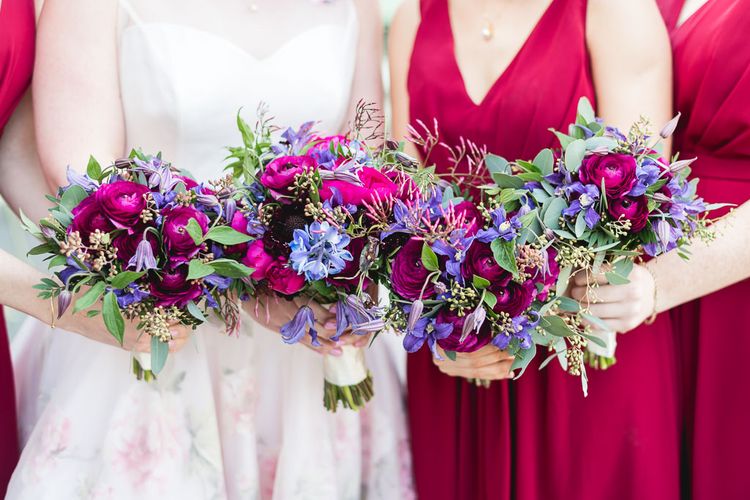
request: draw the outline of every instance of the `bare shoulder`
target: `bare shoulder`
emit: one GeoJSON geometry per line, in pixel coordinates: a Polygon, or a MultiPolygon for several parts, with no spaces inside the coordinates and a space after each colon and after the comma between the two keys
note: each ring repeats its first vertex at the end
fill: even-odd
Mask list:
{"type": "Polygon", "coordinates": [[[393,52],[394,49],[401,49],[404,47],[411,47],[418,26],[420,21],[420,0],[404,0],[397,9],[392,21],[389,36],[389,52],[393,52]]]}

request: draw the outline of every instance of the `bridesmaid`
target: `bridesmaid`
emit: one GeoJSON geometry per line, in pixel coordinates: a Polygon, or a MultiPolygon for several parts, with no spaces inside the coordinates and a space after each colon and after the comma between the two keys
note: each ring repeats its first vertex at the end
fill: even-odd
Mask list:
{"type": "MultiPolygon", "coordinates": [[[[502,379],[508,376],[509,360],[491,349],[436,364],[426,350],[408,357],[409,409],[416,480],[419,497],[433,500],[535,498],[576,499],[670,499],[679,497],[677,440],[676,375],[669,318],[665,317],[620,341],[621,367],[590,375],[591,396],[584,401],[579,382],[553,366],[540,373],[532,366],[519,382],[497,381],[488,389],[473,387],[463,377],[502,379]]],[[[393,24],[390,45],[394,134],[404,136],[407,123],[438,121],[443,143],[456,144],[461,136],[508,158],[528,158],[555,141],[548,127],[563,128],[573,120],[580,95],[597,102],[598,113],[608,121],[626,128],[644,113],[661,125],[670,117],[671,74],[668,36],[653,0],[563,0],[497,1],[409,0],[401,8],[393,24]]],[[[447,155],[438,148],[431,157],[439,169],[447,169],[447,155]]]]}
{"type": "MultiPolygon", "coordinates": [[[[750,382],[744,357],[750,349],[750,312],[746,305],[750,292],[750,202],[750,45],[746,42],[750,27],[750,0],[663,0],[661,7],[672,33],[675,80],[675,109],[683,113],[675,139],[675,150],[684,158],[698,157],[691,172],[700,179],[699,192],[708,202],[729,202],[739,206],[732,216],[717,223],[717,239],[708,246],[698,242],[691,249],[691,259],[685,262],[673,253],[648,264],[658,286],[655,309],[663,311],[700,297],[672,312],[682,367],[686,451],[683,474],[686,498],[702,499],[723,498],[750,498],[750,476],[746,473],[747,451],[750,447],[750,401],[746,396],[746,388],[750,382]]],[[[611,302],[620,301],[622,294],[646,293],[637,282],[607,291],[611,302]]],[[[638,323],[648,316],[654,305],[648,305],[633,312],[620,308],[619,314],[638,323]]]]}
{"type": "MultiPolygon", "coordinates": [[[[32,0],[1,0],[0,8],[0,136],[11,114],[30,82],[33,65],[34,45],[34,6],[32,0]]],[[[0,494],[4,495],[7,483],[14,468],[18,457],[18,447],[12,367],[10,359],[7,333],[3,313],[0,307],[0,444],[0,494]]]]}

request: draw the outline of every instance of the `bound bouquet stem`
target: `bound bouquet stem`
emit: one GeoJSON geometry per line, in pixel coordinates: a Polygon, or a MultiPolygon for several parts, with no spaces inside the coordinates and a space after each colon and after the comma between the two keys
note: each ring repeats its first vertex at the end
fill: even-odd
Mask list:
{"type": "Polygon", "coordinates": [[[374,395],[372,378],[366,366],[364,349],[346,345],[341,347],[342,351],[342,356],[332,356],[328,355],[324,357],[324,406],[330,411],[335,411],[340,401],[345,408],[356,410],[361,409],[374,395]]]}

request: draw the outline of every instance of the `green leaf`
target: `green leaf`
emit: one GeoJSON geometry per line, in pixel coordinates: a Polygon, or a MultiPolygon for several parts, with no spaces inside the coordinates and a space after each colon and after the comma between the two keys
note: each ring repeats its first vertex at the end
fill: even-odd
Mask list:
{"type": "Polygon", "coordinates": [[[567,204],[563,198],[552,198],[545,206],[543,212],[543,216],[542,218],[545,226],[551,229],[560,229],[560,222],[559,220],[563,211],[567,208],[567,204]]]}
{"type": "Polygon", "coordinates": [[[204,236],[202,228],[199,224],[195,219],[191,218],[188,223],[185,227],[188,233],[191,237],[196,245],[201,245],[204,240],[204,236]]]}
{"type": "Polygon", "coordinates": [[[252,148],[255,141],[255,137],[253,132],[251,128],[242,118],[240,114],[241,109],[237,114],[237,126],[240,131],[242,136],[243,142],[246,148],[252,148]]]}
{"type": "Polygon", "coordinates": [[[219,259],[214,261],[207,265],[213,268],[217,275],[232,278],[245,278],[253,273],[254,270],[238,262],[227,259],[219,259]]]}
{"type": "Polygon", "coordinates": [[[580,239],[583,235],[587,227],[585,217],[585,213],[582,209],[578,214],[575,225],[575,235],[577,239],[580,239]]]}
{"type": "Polygon", "coordinates": [[[102,178],[102,170],[101,166],[97,160],[92,156],[90,156],[88,161],[87,170],[87,175],[92,179],[98,181],[102,178]]]}
{"type": "Polygon", "coordinates": [[[513,240],[509,242],[502,239],[497,239],[491,242],[491,248],[495,259],[499,266],[516,276],[518,276],[518,269],[515,257],[515,244],[513,240]]]}
{"type": "Polygon", "coordinates": [[[44,243],[34,247],[27,252],[27,255],[41,255],[49,253],[56,253],[59,251],[59,247],[53,243],[44,243]]]}
{"type": "Polygon", "coordinates": [[[199,279],[214,273],[214,268],[198,259],[194,259],[189,262],[189,268],[187,279],[192,280],[199,279]]]}
{"type": "Polygon", "coordinates": [[[575,138],[561,132],[557,131],[553,129],[549,129],[556,135],[563,149],[567,148],[575,139],[575,138]]]}
{"type": "Polygon", "coordinates": [[[117,298],[113,292],[108,292],[105,296],[103,302],[102,313],[104,322],[107,329],[120,344],[123,344],[124,332],[125,327],[119,306],[117,302],[117,298]]]}
{"type": "Polygon", "coordinates": [[[532,343],[530,348],[525,350],[520,350],[516,353],[516,357],[511,367],[512,370],[520,370],[519,374],[513,379],[515,380],[519,379],[525,372],[527,368],[536,355],[537,349],[537,343],[532,343]]]}
{"type": "Polygon", "coordinates": [[[56,256],[52,258],[49,262],[48,267],[48,269],[65,265],[67,262],[67,257],[64,255],[56,255],[56,256]]]}
{"type": "Polygon", "coordinates": [[[592,106],[588,98],[584,96],[580,98],[578,105],[577,113],[584,119],[586,124],[588,124],[596,121],[596,116],[592,106]]]}
{"type": "Polygon", "coordinates": [[[575,334],[574,333],[563,320],[563,319],[557,316],[548,316],[541,319],[540,326],[546,331],[552,335],[559,337],[567,337],[575,334]]]}
{"type": "Polygon", "coordinates": [[[105,288],[105,282],[98,282],[87,291],[82,297],[77,300],[73,309],[73,313],[86,309],[94,304],[101,296],[104,292],[105,288]]]}
{"type": "Polygon", "coordinates": [[[86,312],[86,317],[91,318],[96,316],[100,314],[102,312],[98,310],[90,310],[86,312]]]}
{"type": "Polygon", "coordinates": [[[502,174],[506,174],[510,172],[510,165],[508,161],[504,158],[493,154],[488,154],[484,160],[486,166],[490,174],[494,174],[498,173],[502,174]]]}
{"type": "Polygon", "coordinates": [[[23,211],[19,209],[19,215],[24,226],[27,231],[36,236],[37,235],[41,236],[40,230],[38,226],[25,215],[23,211]]]}
{"type": "Polygon", "coordinates": [[[169,350],[168,343],[161,341],[159,337],[153,336],[151,339],[151,370],[154,374],[158,374],[163,369],[167,359],[169,350]]]}
{"type": "Polygon", "coordinates": [[[250,241],[252,237],[248,235],[241,233],[230,227],[226,226],[218,226],[210,229],[204,239],[214,241],[223,245],[236,245],[250,241]]]}
{"type": "Polygon", "coordinates": [[[591,137],[585,140],[586,146],[587,151],[600,150],[612,151],[617,145],[617,141],[610,137],[591,137]]]}
{"type": "Polygon", "coordinates": [[[540,170],[543,175],[548,175],[553,173],[554,161],[554,157],[552,151],[549,149],[545,149],[539,152],[533,161],[533,162],[540,170]]]}
{"type": "Polygon", "coordinates": [[[572,266],[566,266],[560,270],[560,271],[556,285],[556,295],[559,297],[563,296],[568,286],[569,281],[572,273],[572,266]]]}
{"type": "Polygon", "coordinates": [[[480,290],[484,289],[490,286],[490,281],[480,276],[476,275],[474,275],[472,279],[473,286],[477,289],[480,290]]]}
{"type": "Polygon", "coordinates": [[[565,164],[568,170],[573,173],[577,172],[582,162],[586,152],[586,144],[584,140],[578,139],[570,144],[565,150],[565,164]]]}
{"type": "Polygon", "coordinates": [[[433,250],[432,250],[427,242],[424,242],[421,253],[421,259],[424,266],[428,271],[434,272],[439,270],[439,264],[437,256],[433,250]]]}
{"type": "Polygon", "coordinates": [[[116,289],[123,289],[135,281],[143,276],[145,272],[124,271],[117,274],[111,281],[111,286],[116,289]]]}
{"type": "Polygon", "coordinates": [[[452,361],[456,361],[457,356],[455,351],[445,351],[446,357],[452,361]]]}
{"type": "Polygon", "coordinates": [[[615,263],[611,271],[605,273],[605,276],[610,285],[622,285],[630,283],[628,277],[633,267],[633,260],[625,258],[620,260],[615,263]]]}
{"type": "Polygon", "coordinates": [[[88,195],[84,189],[76,185],[72,185],[64,192],[60,200],[60,204],[68,210],[72,210],[79,205],[81,201],[88,197],[88,195]]]}
{"type": "Polygon", "coordinates": [[[202,312],[194,302],[190,301],[187,305],[188,312],[196,319],[202,323],[206,321],[205,315],[202,312]]]}
{"type": "Polygon", "coordinates": [[[580,311],[580,304],[575,300],[571,298],[564,296],[560,296],[556,298],[559,304],[559,308],[564,311],[571,312],[576,312],[580,311]]]}
{"type": "Polygon", "coordinates": [[[487,304],[487,305],[490,309],[494,309],[494,308],[497,303],[497,298],[495,294],[490,292],[485,292],[483,295],[483,302],[487,304]]]}
{"type": "Polygon", "coordinates": [[[495,173],[491,175],[491,176],[496,185],[501,188],[510,188],[519,189],[523,187],[525,183],[523,180],[515,176],[510,175],[501,173],[495,173]]]}
{"type": "Polygon", "coordinates": [[[581,336],[594,343],[601,347],[606,349],[608,347],[607,342],[606,342],[601,338],[597,336],[581,333],[581,336]]]}

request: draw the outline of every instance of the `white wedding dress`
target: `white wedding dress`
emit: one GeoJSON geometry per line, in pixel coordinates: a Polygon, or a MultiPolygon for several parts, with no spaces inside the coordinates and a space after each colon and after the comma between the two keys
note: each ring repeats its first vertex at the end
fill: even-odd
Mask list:
{"type": "MultiPolygon", "coordinates": [[[[130,354],[30,320],[16,337],[14,356],[23,452],[7,493],[10,499],[324,499],[405,499],[413,497],[402,388],[399,379],[400,350],[384,334],[366,354],[376,385],[376,397],[361,413],[342,410],[332,415],[323,409],[323,357],[303,347],[285,345],[278,335],[245,318],[240,337],[227,337],[218,321],[202,327],[183,350],[172,355],[156,383],[137,382],[130,372],[130,354]]],[[[121,3],[120,52],[120,80],[128,147],[140,147],[146,152],[162,151],[165,158],[203,180],[220,176],[226,146],[241,143],[234,121],[239,108],[250,123],[260,101],[267,103],[277,123],[295,125],[317,118],[321,132],[335,133],[344,128],[349,108],[358,32],[356,9],[350,0],[133,0],[121,3]]]]}

